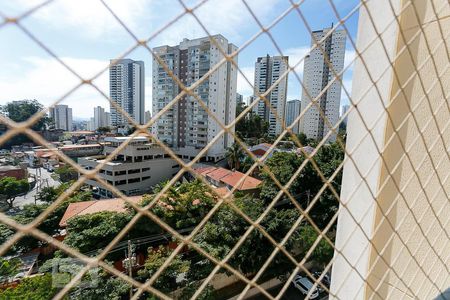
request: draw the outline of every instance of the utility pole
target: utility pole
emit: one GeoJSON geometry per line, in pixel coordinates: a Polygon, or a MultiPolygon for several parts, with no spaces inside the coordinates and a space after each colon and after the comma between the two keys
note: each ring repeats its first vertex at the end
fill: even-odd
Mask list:
{"type": "MultiPolygon", "coordinates": [[[[126,257],[123,261],[123,267],[126,269],[128,269],[128,272],[131,279],[132,277],[132,270],[133,268],[136,264],[136,257],[134,253],[133,253],[131,241],[128,238],[128,254],[127,252],[126,257]]],[[[130,286],[130,299],[131,299],[133,294],[132,293],[133,286],[130,286]]]]}

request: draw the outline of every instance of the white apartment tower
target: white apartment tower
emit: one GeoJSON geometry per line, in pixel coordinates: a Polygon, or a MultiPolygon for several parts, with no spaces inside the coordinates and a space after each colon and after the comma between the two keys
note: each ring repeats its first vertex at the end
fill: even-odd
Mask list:
{"type": "MultiPolygon", "coordinates": [[[[282,131],[285,114],[285,108],[288,80],[288,76],[287,76],[277,84],[266,97],[269,102],[271,107],[268,107],[263,99],[259,99],[255,93],[255,99],[260,101],[253,107],[253,111],[263,119],[269,123],[269,134],[274,136],[280,134],[282,131]]],[[[270,56],[268,55],[264,57],[258,57],[255,66],[255,83],[254,81],[255,90],[260,94],[265,93],[280,77],[284,73],[288,70],[288,56],[270,56]]]]}
{"type": "Polygon", "coordinates": [[[98,129],[99,127],[103,127],[107,126],[106,123],[105,111],[103,107],[98,106],[94,108],[94,124],[93,124],[95,129],[98,129]]]}
{"type": "Polygon", "coordinates": [[[73,124],[72,115],[72,108],[70,108],[66,105],[54,105],[56,106],[50,108],[49,111],[49,115],[52,120],[53,120],[55,127],[55,129],[61,129],[67,131],[71,131],[72,129],[72,122],[73,124]]]}
{"type": "MultiPolygon", "coordinates": [[[[292,100],[287,102],[286,109],[286,126],[290,126],[296,119],[299,115],[300,113],[301,101],[296,99],[297,100],[292,100]]],[[[297,134],[299,131],[299,122],[296,123],[294,127],[293,125],[292,131],[297,134]]]]}
{"type": "MultiPolygon", "coordinates": [[[[339,119],[339,113],[341,93],[341,85],[337,78],[315,103],[308,107],[312,99],[314,100],[335,77],[333,71],[338,75],[343,69],[344,63],[346,36],[344,30],[337,30],[327,36],[331,29],[330,27],[319,31],[314,31],[311,46],[320,41],[320,46],[313,49],[305,59],[304,64],[303,84],[304,88],[302,95],[301,105],[302,105],[301,111],[306,111],[301,121],[301,126],[300,131],[304,132],[307,137],[320,140],[331,130],[319,112],[322,111],[333,127],[339,119]]],[[[336,140],[336,135],[332,134],[327,140],[332,142],[336,140]]]]}
{"type": "MultiPolygon", "coordinates": [[[[160,140],[173,147],[178,154],[184,158],[192,158],[214,138],[222,129],[219,125],[198,102],[195,97],[185,95],[164,114],[158,120],[153,127],[154,132],[160,140]]],[[[219,47],[207,37],[190,40],[185,38],[178,46],[162,46],[152,49],[167,66],[172,73],[186,86],[191,86],[224,58],[221,50],[228,54],[233,53],[238,48],[221,35],[212,36],[219,47]]],[[[237,79],[237,68],[230,62],[226,62],[221,65],[196,87],[194,91],[207,106],[210,111],[222,124],[227,125],[235,119],[237,79]]],[[[166,71],[156,58],[153,58],[152,72],[153,76],[153,91],[152,95],[153,115],[155,115],[165,107],[182,91],[177,84],[166,71]]],[[[232,145],[234,140],[230,134],[224,134],[210,147],[205,155],[205,159],[215,161],[224,157],[226,148],[232,145]]],[[[237,56],[233,59],[237,64],[237,56]]]]}
{"type": "MultiPolygon", "coordinates": [[[[143,124],[144,120],[145,98],[145,86],[144,61],[136,61],[129,59],[121,59],[119,60],[111,60],[110,73],[110,98],[130,116],[135,121],[139,124],[143,124]]],[[[126,117],[111,104],[110,110],[111,112],[111,125],[117,127],[125,126],[129,123],[126,117]]]]}

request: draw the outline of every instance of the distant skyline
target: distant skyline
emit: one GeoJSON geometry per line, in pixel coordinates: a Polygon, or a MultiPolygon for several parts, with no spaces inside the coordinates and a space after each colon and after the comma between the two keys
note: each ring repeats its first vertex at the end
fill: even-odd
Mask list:
{"type": "MultiPolygon", "coordinates": [[[[22,21],[23,25],[73,70],[86,78],[105,70],[94,82],[105,95],[109,95],[108,64],[110,59],[117,58],[136,43],[99,1],[86,0],[58,1],[53,2],[22,21]]],[[[0,71],[0,105],[13,100],[35,99],[47,106],[53,103],[78,84],[80,80],[68,71],[13,24],[0,27],[0,62],[3,67],[0,71]]],[[[209,0],[195,12],[211,34],[221,33],[231,42],[240,47],[261,30],[246,8],[240,0],[209,0]]],[[[130,0],[125,2],[120,0],[105,1],[139,39],[146,39],[182,12],[183,9],[176,0],[164,1],[130,0]]],[[[288,56],[291,66],[299,61],[307,52],[310,47],[310,36],[297,12],[293,10],[270,31],[284,54],[288,56]]],[[[82,86],[60,103],[72,106],[74,120],[87,119],[93,116],[93,107],[101,106],[109,110],[109,103],[100,93],[90,86],[82,86]]],[[[150,42],[149,47],[178,44],[184,38],[194,39],[206,34],[191,15],[185,15],[150,42]]],[[[253,85],[254,67],[257,56],[280,54],[267,35],[260,35],[257,39],[239,53],[239,67],[253,85]]],[[[330,26],[338,21],[327,1],[310,1],[301,4],[300,8],[312,30],[318,30],[330,26]]],[[[246,0],[264,26],[269,25],[291,5],[288,1],[274,0],[246,0]]],[[[146,77],[145,110],[151,110],[152,100],[151,55],[145,48],[141,47],[126,55],[127,58],[145,61],[146,77]]],[[[15,17],[30,8],[43,2],[42,0],[18,0],[14,1],[1,1],[0,12],[6,16],[15,17]]],[[[292,72],[289,76],[287,100],[299,99],[301,95],[301,86],[292,72]]],[[[358,4],[358,0],[334,0],[342,17],[346,15],[358,4]]],[[[238,75],[238,92],[246,98],[252,94],[252,88],[246,82],[242,76],[238,75]]],[[[353,38],[356,37],[357,12],[345,22],[353,38]]],[[[346,64],[354,58],[354,51],[347,41],[346,64]]],[[[345,84],[350,92],[352,69],[343,76],[345,84]]],[[[302,63],[296,70],[301,80],[303,68],[302,63]]],[[[349,103],[343,92],[341,105],[349,103]]],[[[198,1],[185,1],[186,5],[193,6],[198,1]]]]}

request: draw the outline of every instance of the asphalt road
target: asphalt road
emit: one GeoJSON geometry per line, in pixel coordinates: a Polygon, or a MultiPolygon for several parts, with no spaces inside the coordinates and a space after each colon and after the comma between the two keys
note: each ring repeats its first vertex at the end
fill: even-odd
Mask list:
{"type": "MultiPolygon", "coordinates": [[[[57,186],[60,184],[59,182],[54,180],[51,176],[52,173],[48,172],[46,169],[42,168],[28,168],[28,172],[29,176],[34,175],[36,175],[36,180],[41,180],[42,186],[42,187],[51,186],[57,186]]],[[[36,203],[35,202],[35,197],[37,190],[37,185],[38,187],[37,183],[34,188],[25,195],[24,196],[16,197],[14,204],[15,207],[22,207],[26,204],[36,203]]]]}

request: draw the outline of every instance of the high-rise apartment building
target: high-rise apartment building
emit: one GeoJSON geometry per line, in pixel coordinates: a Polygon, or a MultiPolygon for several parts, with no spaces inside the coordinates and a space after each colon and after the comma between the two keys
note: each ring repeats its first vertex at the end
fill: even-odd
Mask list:
{"type": "Polygon", "coordinates": [[[149,111],[145,111],[144,117],[144,121],[146,125],[151,119],[151,112],[149,111]]]}
{"type": "MultiPolygon", "coordinates": [[[[282,124],[285,117],[285,108],[288,80],[288,76],[287,76],[277,84],[266,97],[269,102],[271,107],[268,107],[263,99],[259,99],[255,94],[256,99],[259,100],[258,104],[254,106],[253,111],[266,121],[269,123],[269,135],[276,135],[281,133],[283,126],[282,124]]],[[[255,66],[255,79],[254,86],[256,91],[260,94],[265,93],[280,77],[284,73],[288,70],[288,56],[270,56],[268,55],[264,57],[258,57],[255,66]]]]}
{"type": "Polygon", "coordinates": [[[106,123],[105,112],[104,108],[98,106],[94,108],[94,128],[96,129],[100,127],[104,127],[106,123]]]}
{"type": "Polygon", "coordinates": [[[50,108],[49,111],[49,115],[51,119],[52,119],[54,123],[55,129],[61,129],[67,131],[71,131],[73,126],[72,113],[72,108],[70,108],[66,105],[54,105],[56,106],[50,108]]]}
{"type": "MultiPolygon", "coordinates": [[[[339,113],[341,93],[341,84],[337,79],[333,82],[314,104],[308,106],[327,86],[335,77],[333,71],[338,75],[343,70],[344,64],[346,35],[344,30],[337,30],[327,36],[331,28],[327,28],[319,31],[314,31],[311,46],[320,41],[320,46],[322,50],[318,47],[314,48],[305,59],[304,64],[303,84],[304,88],[302,95],[301,105],[302,105],[301,111],[306,111],[301,121],[301,126],[300,131],[304,132],[308,138],[312,138],[320,140],[327,135],[330,129],[320,112],[321,110],[333,127],[339,119],[339,113]]],[[[336,140],[336,135],[332,134],[327,140],[332,141],[336,140]]]]}
{"type": "MultiPolygon", "coordinates": [[[[145,98],[145,86],[144,61],[136,61],[129,59],[121,59],[119,60],[111,60],[110,73],[110,98],[120,107],[135,121],[139,124],[143,124],[144,120],[145,98]]],[[[125,126],[130,123],[123,114],[112,105],[110,106],[111,115],[111,125],[117,127],[125,126]]]]}
{"type": "MultiPolygon", "coordinates": [[[[198,102],[193,96],[185,95],[165,113],[160,117],[153,127],[154,132],[160,140],[171,146],[181,156],[185,158],[192,158],[213,139],[222,129],[219,125],[198,102]]],[[[220,49],[207,37],[190,40],[185,38],[178,46],[161,46],[153,49],[154,53],[164,62],[173,74],[186,86],[191,86],[224,58],[221,50],[229,54],[237,50],[236,46],[228,42],[226,38],[221,35],[212,36],[220,49]]],[[[237,78],[237,69],[230,61],[222,64],[193,90],[205,104],[213,115],[224,125],[230,124],[235,117],[237,78]]],[[[153,76],[153,115],[155,115],[170,103],[181,91],[178,85],[166,71],[156,58],[153,58],[152,72],[153,76]]],[[[224,157],[226,148],[232,145],[234,138],[229,134],[224,134],[210,147],[205,155],[205,159],[215,161],[224,157]]],[[[237,57],[233,58],[237,64],[237,57]]]]}
{"type": "Polygon", "coordinates": [[[107,127],[111,126],[111,116],[110,112],[105,112],[104,117],[105,115],[105,126],[107,127]]]}
{"type": "Polygon", "coordinates": [[[243,105],[245,104],[243,99],[243,95],[242,95],[238,93],[236,93],[236,105],[243,105]]]}
{"type": "MultiPolygon", "coordinates": [[[[300,113],[301,101],[297,99],[289,101],[288,100],[286,107],[286,126],[290,126],[296,119],[299,115],[300,113]]],[[[295,126],[292,128],[293,132],[297,134],[299,131],[299,122],[297,122],[295,126]]]]}

